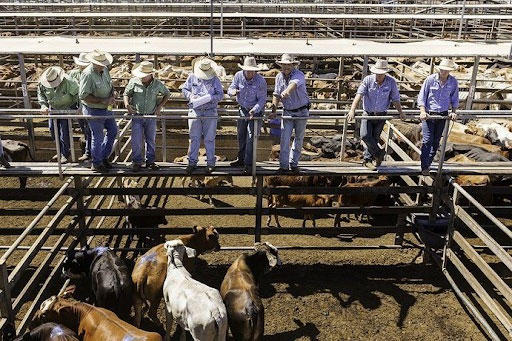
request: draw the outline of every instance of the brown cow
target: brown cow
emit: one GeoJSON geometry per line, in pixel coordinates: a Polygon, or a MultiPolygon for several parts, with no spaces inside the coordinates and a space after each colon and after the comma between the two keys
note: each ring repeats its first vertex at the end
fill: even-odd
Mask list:
{"type": "MultiPolygon", "coordinates": [[[[369,206],[373,205],[377,198],[379,194],[371,193],[364,193],[360,194],[343,194],[339,195],[338,199],[338,203],[340,207],[362,207],[369,206]]],[[[385,176],[380,176],[376,179],[372,180],[364,180],[360,182],[350,182],[342,186],[344,188],[362,188],[371,187],[388,186],[390,185],[390,181],[389,177],[385,176]]],[[[335,216],[334,225],[336,227],[341,227],[341,213],[337,213],[335,216]]],[[[346,220],[348,222],[348,216],[346,220]]]]}
{"type": "MultiPolygon", "coordinates": [[[[287,206],[298,208],[309,207],[329,207],[337,204],[332,202],[336,196],[334,195],[310,194],[293,194],[291,195],[272,195],[272,204],[269,204],[269,208],[277,208],[287,206]]],[[[306,227],[306,220],[312,220],[313,224],[313,227],[316,227],[316,221],[315,217],[313,213],[304,213],[302,227],[306,227]]],[[[277,213],[274,214],[277,227],[281,227],[278,217],[277,213]]],[[[267,222],[267,227],[270,227],[271,219],[272,215],[269,215],[267,222]]]]}
{"type": "Polygon", "coordinates": [[[255,243],[255,252],[249,253],[245,253],[238,257],[228,270],[221,285],[220,292],[226,306],[228,317],[228,321],[231,332],[235,340],[263,340],[264,330],[264,308],[259,293],[259,283],[262,277],[276,266],[281,266],[281,261],[278,255],[278,250],[269,243],[255,243]]]}
{"type": "Polygon", "coordinates": [[[71,299],[71,292],[69,290],[58,296],[53,296],[42,303],[40,309],[35,315],[31,324],[32,328],[47,322],[53,322],[61,324],[67,327],[79,335],[80,339],[85,341],[106,340],[136,340],[161,341],[162,339],[160,335],[156,333],[143,331],[118,318],[114,313],[106,309],[97,307],[71,299]]]}
{"type": "MultiPolygon", "coordinates": [[[[132,280],[135,286],[136,291],[134,299],[135,315],[134,322],[137,327],[140,326],[142,318],[142,307],[145,303],[149,308],[148,316],[155,322],[158,321],[157,314],[157,310],[162,297],[163,286],[167,273],[167,255],[163,244],[159,244],[149,250],[142,256],[137,259],[132,275],[132,280]]],[[[195,249],[198,256],[199,255],[211,250],[220,251],[219,235],[213,226],[205,227],[195,226],[193,229],[193,234],[177,237],[182,241],[185,246],[195,249]]],[[[186,262],[185,265],[190,271],[191,264],[186,262]]]]}
{"type": "MultiPolygon", "coordinates": [[[[485,186],[490,184],[491,182],[489,175],[458,175],[455,180],[456,183],[462,186],[485,186]]],[[[475,161],[468,157],[462,154],[456,156],[447,160],[447,162],[466,163],[474,163],[475,161]]]]}

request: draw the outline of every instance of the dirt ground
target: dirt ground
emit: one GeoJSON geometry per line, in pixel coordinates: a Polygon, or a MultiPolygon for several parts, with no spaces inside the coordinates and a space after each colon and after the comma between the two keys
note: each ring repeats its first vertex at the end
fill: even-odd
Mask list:
{"type": "MultiPolygon", "coordinates": [[[[418,253],[414,250],[350,250],[338,251],[284,250],[279,252],[284,266],[274,270],[263,279],[260,288],[265,308],[265,340],[481,340],[485,338],[461,306],[438,267],[413,262],[418,253]]],[[[356,239],[351,242],[344,242],[336,238],[295,235],[284,236],[267,235],[262,238],[276,246],[291,245],[337,246],[344,245],[376,245],[393,244],[394,235],[386,235],[378,238],[356,239]]],[[[240,255],[241,251],[222,251],[201,256],[196,265],[195,278],[218,289],[228,266],[240,255]]],[[[250,216],[206,216],[196,217],[168,217],[170,227],[183,227],[197,225],[232,226],[254,226],[254,218],[250,216]]],[[[215,205],[222,206],[253,207],[256,198],[248,196],[215,196],[215,205]]],[[[190,197],[170,196],[166,203],[167,208],[208,207],[208,203],[190,197]]],[[[252,246],[254,239],[251,235],[223,235],[220,227],[221,246],[252,246]]],[[[32,217],[2,217],[4,227],[27,226],[32,217]]],[[[29,180],[29,187],[57,187],[60,182],[56,179],[37,178],[29,180]]],[[[44,202],[10,202],[2,201],[0,205],[4,207],[42,207],[44,202]]],[[[281,218],[282,226],[298,226],[302,223],[298,219],[281,218]]],[[[333,225],[332,217],[317,220],[318,226],[328,227],[333,225]]],[[[23,252],[13,254],[9,261],[11,268],[22,258],[23,252]]],[[[3,178],[1,187],[17,186],[17,180],[3,178]]],[[[249,186],[249,178],[235,178],[235,186],[249,186]]],[[[96,237],[92,245],[104,245],[108,237],[96,237]]],[[[10,245],[15,237],[2,237],[1,245],[10,245]]],[[[40,252],[33,262],[35,266],[45,256],[46,252],[40,252]]],[[[147,329],[156,329],[146,319],[142,325],[147,329]]],[[[22,245],[30,245],[36,237],[30,237],[22,245]]],[[[158,316],[164,322],[163,303],[158,316]]],[[[55,291],[63,280],[56,279],[55,291]]],[[[109,219],[106,226],[115,223],[115,219],[109,219]]],[[[53,237],[45,245],[49,245],[57,239],[53,237]]],[[[353,221],[349,229],[358,228],[353,221]]],[[[18,318],[26,311],[26,304],[18,318]]],[[[412,235],[405,238],[412,241],[412,235]]]]}

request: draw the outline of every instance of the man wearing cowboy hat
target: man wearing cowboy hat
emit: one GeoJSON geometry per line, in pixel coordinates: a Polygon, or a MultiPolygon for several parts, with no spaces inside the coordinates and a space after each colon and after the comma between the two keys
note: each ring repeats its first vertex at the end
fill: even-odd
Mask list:
{"type": "Polygon", "coordinates": [[[452,60],[446,59],[442,59],[438,67],[439,72],[431,75],[426,78],[423,84],[418,97],[417,103],[420,108],[420,115],[423,137],[420,157],[422,175],[429,176],[429,169],[438,149],[446,121],[444,119],[440,120],[427,119],[429,115],[435,115],[448,116],[451,120],[456,120],[456,110],[459,104],[459,96],[458,83],[455,77],[450,75],[450,71],[456,70],[457,66],[452,60]],[[451,106],[452,113],[448,113],[451,106]]]}
{"type": "MultiPolygon", "coordinates": [[[[52,109],[59,110],[68,110],[76,106],[78,99],[78,86],[65,72],[62,68],[53,65],[44,71],[40,78],[37,90],[38,96],[38,102],[41,107],[41,113],[46,114],[50,113],[52,109]]],[[[56,156],[60,158],[62,163],[67,163],[70,155],[70,148],[69,124],[67,119],[58,119],[56,128],[54,125],[54,120],[49,119],[49,127],[53,139],[55,135],[55,129],[58,129],[60,145],[60,155],[56,156]]]]}
{"type": "MultiPolygon", "coordinates": [[[[79,96],[83,106],[82,110],[85,116],[112,116],[111,108],[115,101],[115,94],[110,75],[107,66],[111,64],[113,60],[112,56],[108,53],[97,50],[92,51],[94,52],[87,53],[86,58],[90,63],[83,71],[80,79],[80,85],[79,96]]],[[[92,134],[91,152],[92,156],[92,165],[90,169],[101,172],[106,172],[113,167],[108,159],[112,151],[113,144],[118,130],[117,124],[113,117],[98,119],[89,119],[88,121],[92,134]],[[105,128],[107,132],[105,136],[104,132],[105,128]]]]}
{"type": "MultiPolygon", "coordinates": [[[[130,115],[159,115],[162,109],[170,96],[170,92],[166,86],[159,80],[154,77],[155,70],[152,62],[146,61],[142,61],[138,67],[132,70],[133,77],[129,82],[125,89],[123,98],[125,106],[130,115]],[[158,96],[163,96],[162,100],[158,101],[158,96]]],[[[133,163],[132,167],[133,171],[140,171],[143,160],[142,150],[144,140],[146,144],[146,167],[156,171],[159,167],[155,162],[156,121],[157,120],[142,117],[132,119],[132,159],[133,163]]]]}
{"type": "Polygon", "coordinates": [[[280,60],[275,62],[281,66],[281,72],[276,75],[272,106],[272,114],[268,117],[271,119],[275,117],[277,108],[280,101],[283,103],[283,110],[281,128],[279,167],[278,173],[283,174],[290,171],[294,173],[299,172],[298,163],[300,158],[307,121],[309,114],[310,103],[305,84],[305,75],[296,67],[301,63],[288,54],[283,54],[280,60]],[[295,136],[290,156],[290,142],[293,129],[295,132],[295,136]],[[300,118],[291,120],[285,118],[300,118]]]}
{"type": "MultiPolygon", "coordinates": [[[[84,136],[85,140],[85,149],[84,154],[77,160],[81,161],[85,161],[91,159],[91,137],[92,139],[90,128],[86,119],[79,119],[78,122],[84,136]]],[[[86,53],[80,53],[79,57],[73,56],[74,63],[79,67],[74,69],[69,72],[69,76],[77,83],[78,87],[80,83],[80,77],[83,71],[90,63],[86,58],[86,53]]],[[[82,114],[82,109],[81,104],[79,101],[76,108],[77,110],[77,114],[82,114]]]]}
{"type": "Polygon", "coordinates": [[[182,92],[184,96],[189,102],[189,117],[195,117],[188,120],[189,128],[190,146],[189,144],[187,173],[191,173],[197,168],[198,156],[201,138],[203,138],[206,150],[207,164],[207,173],[211,173],[215,168],[215,140],[217,123],[217,119],[206,118],[217,116],[217,104],[223,99],[224,95],[222,85],[215,72],[217,64],[208,58],[200,57],[192,61],[193,73],[189,75],[183,87],[182,92]]]}
{"type": "Polygon", "coordinates": [[[254,57],[249,56],[244,58],[244,65],[238,64],[242,71],[238,71],[235,75],[232,82],[227,91],[228,95],[235,96],[239,105],[239,111],[240,117],[249,118],[249,120],[237,120],[237,134],[239,146],[238,156],[237,160],[231,163],[231,166],[244,166],[244,172],[249,173],[252,167],[253,151],[253,144],[254,132],[258,133],[261,126],[261,121],[250,120],[254,117],[262,117],[267,96],[267,84],[264,78],[256,72],[261,71],[254,57]]]}
{"type": "MultiPolygon", "coordinates": [[[[357,93],[347,117],[350,122],[355,117],[355,111],[360,101],[361,97],[363,98],[363,116],[383,116],[387,114],[390,103],[392,103],[400,115],[401,120],[404,116],[400,102],[400,95],[395,79],[386,74],[390,71],[387,60],[377,60],[375,64],[370,69],[372,74],[365,77],[359,87],[357,93]]],[[[368,120],[361,120],[360,132],[361,138],[366,144],[363,159],[363,165],[367,167],[371,170],[375,170],[380,165],[383,160],[385,155],[385,151],[379,147],[378,142],[386,120],[368,120]],[[375,165],[372,161],[375,160],[375,165]]]]}

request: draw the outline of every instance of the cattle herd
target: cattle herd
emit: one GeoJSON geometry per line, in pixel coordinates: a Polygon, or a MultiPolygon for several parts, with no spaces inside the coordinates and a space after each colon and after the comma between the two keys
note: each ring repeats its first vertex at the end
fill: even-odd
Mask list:
{"type": "MultiPolygon", "coordinates": [[[[264,311],[258,287],[261,278],[273,268],[281,264],[277,249],[268,243],[256,243],[252,252],[242,253],[229,268],[219,290],[208,286],[194,279],[191,274],[194,270],[194,258],[202,253],[220,250],[219,234],[214,227],[203,227],[195,226],[192,234],[182,236],[154,247],[138,258],[131,273],[126,262],[107,247],[98,247],[81,251],[69,251],[63,266],[63,275],[71,279],[86,279],[69,286],[62,292],[45,300],[31,322],[31,330],[14,340],[78,340],[162,340],[161,334],[139,329],[144,311],[148,311],[148,317],[158,325],[157,309],[163,296],[165,303],[167,337],[169,337],[173,322],[176,321],[180,335],[184,339],[186,331],[196,340],[226,340],[228,329],[236,340],[261,340],[263,335],[264,311]],[[76,289],[92,291],[92,305],[73,298],[76,289]],[[82,288],[77,286],[87,285],[91,288],[82,288]],[[133,305],[135,314],[131,317],[133,305]]],[[[14,332],[7,327],[3,340],[14,339],[14,332]]]]}

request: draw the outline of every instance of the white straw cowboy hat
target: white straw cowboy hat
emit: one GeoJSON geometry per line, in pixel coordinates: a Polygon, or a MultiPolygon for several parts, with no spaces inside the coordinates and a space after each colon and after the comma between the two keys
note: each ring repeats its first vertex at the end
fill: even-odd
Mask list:
{"type": "Polygon", "coordinates": [[[57,66],[53,66],[48,68],[44,71],[40,77],[40,83],[44,86],[48,88],[54,88],[58,86],[63,80],[65,76],[65,71],[61,68],[57,66]]]}
{"type": "Polygon", "coordinates": [[[106,66],[112,64],[113,59],[112,55],[107,52],[102,51],[98,50],[93,51],[86,54],[86,59],[90,62],[97,65],[106,66]]]}
{"type": "Polygon", "coordinates": [[[73,57],[74,63],[79,66],[88,66],[90,63],[90,61],[86,59],[86,57],[87,53],[83,52],[82,54],[81,52],[78,58],[74,56],[73,57]]]}
{"type": "Polygon", "coordinates": [[[216,70],[217,65],[214,61],[208,58],[204,57],[200,57],[192,60],[192,66],[194,75],[200,79],[209,80],[216,76],[215,68],[216,70]]]}
{"type": "Polygon", "coordinates": [[[300,64],[300,61],[296,60],[294,57],[289,54],[283,54],[281,57],[281,59],[276,61],[276,62],[278,65],[289,64],[293,64],[297,66],[300,64]]]}
{"type": "Polygon", "coordinates": [[[259,71],[261,70],[261,66],[257,64],[255,57],[249,56],[248,56],[244,58],[244,62],[242,66],[242,64],[238,64],[238,67],[245,71],[259,71]]]}
{"type": "Polygon", "coordinates": [[[384,60],[378,59],[375,64],[371,66],[370,71],[375,74],[384,74],[389,72],[390,71],[387,60],[384,60]]]}
{"type": "Polygon", "coordinates": [[[153,66],[153,63],[149,61],[142,61],[136,68],[132,70],[132,75],[139,78],[143,78],[147,76],[151,75],[156,71],[153,66]]]}
{"type": "Polygon", "coordinates": [[[442,70],[453,71],[457,69],[457,66],[453,60],[447,59],[442,59],[438,66],[438,69],[442,70]]]}

